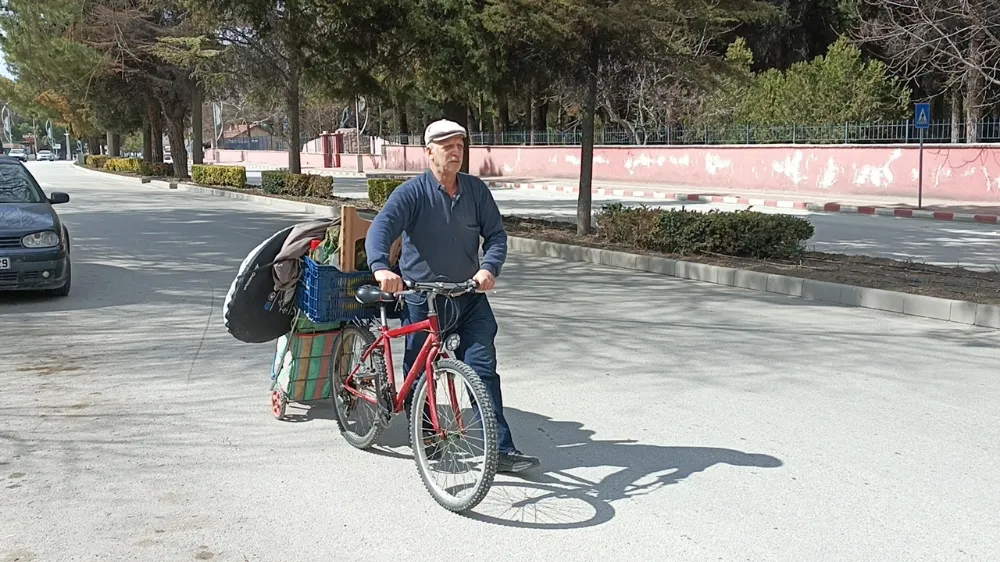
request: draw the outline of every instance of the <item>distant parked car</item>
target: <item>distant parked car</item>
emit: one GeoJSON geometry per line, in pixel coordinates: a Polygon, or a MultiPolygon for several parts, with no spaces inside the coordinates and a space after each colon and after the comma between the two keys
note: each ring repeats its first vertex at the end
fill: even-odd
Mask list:
{"type": "Polygon", "coordinates": [[[40,161],[44,160],[47,161],[56,161],[56,155],[52,151],[48,150],[42,150],[37,153],[36,159],[40,161]]]}
{"type": "Polygon", "coordinates": [[[0,290],[44,290],[55,296],[66,296],[70,293],[71,281],[70,238],[68,230],[52,206],[70,201],[69,195],[62,192],[53,192],[47,196],[25,165],[16,159],[0,155],[0,290]]]}
{"type": "Polygon", "coordinates": [[[20,148],[12,148],[8,154],[9,157],[14,158],[22,162],[26,162],[28,158],[27,154],[25,150],[20,148]]]}

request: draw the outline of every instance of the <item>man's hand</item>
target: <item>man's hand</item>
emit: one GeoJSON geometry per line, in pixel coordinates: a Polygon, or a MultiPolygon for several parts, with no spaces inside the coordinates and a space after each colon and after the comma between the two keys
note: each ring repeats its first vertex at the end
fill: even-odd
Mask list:
{"type": "Polygon", "coordinates": [[[478,289],[482,291],[488,291],[493,289],[495,285],[495,277],[491,272],[485,269],[481,269],[474,275],[473,279],[478,283],[478,289]]]}
{"type": "Polygon", "coordinates": [[[374,277],[379,283],[380,289],[384,292],[395,294],[396,293],[401,292],[405,289],[402,278],[390,270],[385,269],[374,272],[374,277]]]}

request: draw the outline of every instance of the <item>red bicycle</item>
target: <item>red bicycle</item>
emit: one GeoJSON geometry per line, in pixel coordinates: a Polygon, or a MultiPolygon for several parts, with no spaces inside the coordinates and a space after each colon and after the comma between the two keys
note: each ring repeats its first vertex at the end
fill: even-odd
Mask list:
{"type": "Polygon", "coordinates": [[[437,296],[443,296],[445,305],[452,304],[449,298],[476,291],[478,285],[472,280],[462,283],[405,283],[408,289],[396,295],[383,292],[377,286],[367,285],[357,288],[356,298],[360,303],[380,306],[380,322],[377,338],[370,327],[351,324],[343,328],[334,344],[334,361],[331,367],[332,393],[338,427],[350,445],[360,449],[370,448],[389,424],[393,416],[401,412],[411,391],[414,397],[409,414],[410,438],[419,474],[431,496],[446,509],[457,512],[473,508],[487,495],[495,477],[498,452],[497,428],[491,401],[481,380],[472,368],[450,355],[461,346],[459,335],[451,334],[443,338],[437,307],[437,296]],[[390,341],[421,331],[430,332],[397,393],[390,341]],[[393,330],[388,327],[386,306],[405,295],[422,295],[427,298],[428,318],[393,330]],[[352,425],[349,417],[363,410],[370,411],[366,421],[352,425]],[[451,480],[464,474],[472,474],[472,482],[456,483],[451,480]],[[472,398],[467,405],[460,398],[459,385],[472,398]],[[437,483],[436,476],[445,476],[445,484],[437,483]]]}

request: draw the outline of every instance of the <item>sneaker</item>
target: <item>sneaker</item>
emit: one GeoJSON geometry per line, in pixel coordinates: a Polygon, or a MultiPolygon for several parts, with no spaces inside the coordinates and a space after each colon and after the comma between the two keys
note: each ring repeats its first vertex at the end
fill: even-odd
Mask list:
{"type": "Polygon", "coordinates": [[[505,454],[500,454],[498,458],[498,466],[497,471],[503,473],[516,473],[540,466],[540,462],[538,458],[526,455],[516,450],[511,453],[505,454]]]}

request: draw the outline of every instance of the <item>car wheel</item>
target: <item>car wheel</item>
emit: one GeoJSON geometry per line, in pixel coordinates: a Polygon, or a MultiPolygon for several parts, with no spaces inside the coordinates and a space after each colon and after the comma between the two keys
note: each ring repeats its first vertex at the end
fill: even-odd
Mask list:
{"type": "Polygon", "coordinates": [[[58,297],[65,297],[70,294],[71,286],[71,271],[72,267],[69,261],[67,261],[67,269],[66,282],[62,287],[48,291],[51,296],[58,297]]]}

